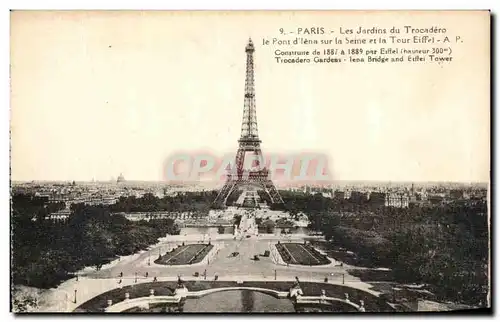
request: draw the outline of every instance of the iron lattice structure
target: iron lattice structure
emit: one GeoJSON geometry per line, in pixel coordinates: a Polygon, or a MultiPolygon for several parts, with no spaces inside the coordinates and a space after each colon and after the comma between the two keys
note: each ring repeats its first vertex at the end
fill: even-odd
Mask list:
{"type": "Polygon", "coordinates": [[[254,59],[253,55],[255,50],[251,38],[245,48],[246,56],[246,71],[244,101],[244,107],[240,139],[238,140],[239,146],[237,151],[235,163],[236,171],[230,169],[225,183],[212,204],[216,207],[225,207],[228,198],[232,192],[246,186],[253,186],[262,189],[268,196],[272,204],[283,204],[283,201],[273,182],[269,177],[269,170],[265,168],[258,132],[256,112],[254,72],[254,59]],[[253,166],[251,170],[244,169],[245,161],[245,155],[249,152],[253,154],[253,166]]]}

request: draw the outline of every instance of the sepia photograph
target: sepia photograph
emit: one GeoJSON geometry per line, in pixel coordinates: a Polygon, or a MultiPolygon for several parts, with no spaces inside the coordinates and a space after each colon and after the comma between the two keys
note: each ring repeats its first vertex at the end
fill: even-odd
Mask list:
{"type": "Polygon", "coordinates": [[[491,312],[490,57],[491,12],[486,11],[46,11],[12,10],[10,16],[10,308],[12,313],[170,313],[340,313],[491,312]]]}

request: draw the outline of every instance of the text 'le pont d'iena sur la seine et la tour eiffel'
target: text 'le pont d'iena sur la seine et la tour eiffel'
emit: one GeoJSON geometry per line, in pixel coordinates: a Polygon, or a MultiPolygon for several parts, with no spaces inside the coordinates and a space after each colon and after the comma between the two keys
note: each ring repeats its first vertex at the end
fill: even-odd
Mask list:
{"type": "Polygon", "coordinates": [[[271,53],[275,62],[279,64],[365,63],[422,63],[445,64],[453,62],[453,54],[455,50],[459,50],[460,45],[464,40],[460,35],[456,35],[446,28],[434,26],[427,27],[405,26],[387,28],[371,27],[367,28],[359,26],[355,27],[342,27],[334,28],[318,27],[287,29],[280,28],[277,36],[262,38],[261,45],[265,47],[272,47],[271,53]]]}

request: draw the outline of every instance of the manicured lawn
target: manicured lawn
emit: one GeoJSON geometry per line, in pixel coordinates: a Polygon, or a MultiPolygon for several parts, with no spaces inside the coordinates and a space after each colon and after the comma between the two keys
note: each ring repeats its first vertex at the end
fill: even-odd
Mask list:
{"type": "Polygon", "coordinates": [[[393,271],[389,270],[385,270],[365,269],[349,269],[348,272],[349,274],[360,278],[361,281],[373,282],[378,281],[385,282],[389,282],[394,281],[393,271]]]}
{"type": "Polygon", "coordinates": [[[193,264],[201,262],[213,247],[213,245],[209,244],[189,244],[187,245],[179,246],[170,252],[164,255],[160,258],[155,261],[156,264],[169,265],[186,265],[193,264]]]}
{"type": "Polygon", "coordinates": [[[321,254],[316,250],[312,247],[307,245],[296,243],[281,243],[275,245],[282,258],[286,263],[300,265],[305,265],[309,266],[331,264],[330,260],[321,254]]]}
{"type": "Polygon", "coordinates": [[[115,303],[123,301],[125,298],[125,293],[129,293],[130,298],[144,297],[150,295],[150,290],[154,289],[156,295],[173,295],[176,283],[174,282],[150,282],[148,283],[144,283],[117,288],[99,295],[99,296],[93,298],[79,306],[76,311],[81,312],[103,312],[107,305],[107,301],[111,300],[115,303]]]}

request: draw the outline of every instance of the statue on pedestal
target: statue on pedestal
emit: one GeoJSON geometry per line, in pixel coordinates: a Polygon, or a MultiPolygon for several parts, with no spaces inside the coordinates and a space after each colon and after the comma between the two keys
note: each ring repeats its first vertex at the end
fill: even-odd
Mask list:
{"type": "Polygon", "coordinates": [[[289,297],[294,299],[296,300],[301,296],[303,295],[303,292],[301,288],[299,283],[297,282],[295,282],[293,287],[289,289],[289,297]]]}
{"type": "Polygon", "coordinates": [[[174,296],[182,298],[184,298],[187,296],[188,290],[185,285],[183,280],[182,280],[180,275],[179,274],[175,291],[174,292],[174,296]]]}

